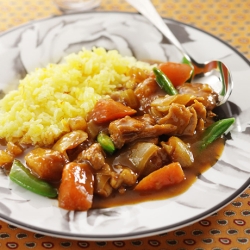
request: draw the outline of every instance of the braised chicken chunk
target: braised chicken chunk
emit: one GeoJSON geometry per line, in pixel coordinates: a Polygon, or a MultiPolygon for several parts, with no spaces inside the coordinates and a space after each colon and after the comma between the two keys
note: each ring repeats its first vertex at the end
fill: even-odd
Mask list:
{"type": "Polygon", "coordinates": [[[176,126],[171,124],[156,124],[153,118],[146,114],[145,116],[139,117],[134,118],[127,116],[121,119],[111,122],[109,126],[109,132],[112,139],[114,143],[117,148],[120,148],[126,143],[132,142],[136,140],[136,139],[145,138],[157,137],[164,134],[169,134],[174,131],[176,130],[176,126]]]}
{"type": "Polygon", "coordinates": [[[207,84],[196,83],[192,84],[189,83],[185,83],[178,88],[179,93],[182,94],[186,93],[195,95],[197,97],[203,97],[200,100],[206,108],[208,110],[213,110],[216,106],[218,102],[218,94],[207,84]]]}

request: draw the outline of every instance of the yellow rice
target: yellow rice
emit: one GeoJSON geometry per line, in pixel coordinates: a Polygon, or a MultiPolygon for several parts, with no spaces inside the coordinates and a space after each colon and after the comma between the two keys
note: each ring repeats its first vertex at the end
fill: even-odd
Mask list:
{"type": "Polygon", "coordinates": [[[0,137],[6,140],[28,144],[50,145],[63,134],[69,132],[68,119],[80,116],[86,118],[86,114],[92,109],[95,104],[103,95],[107,95],[124,85],[130,80],[128,74],[130,67],[135,67],[143,69],[150,70],[151,66],[146,63],[138,61],[133,57],[124,57],[114,50],[108,52],[102,48],[94,48],[91,51],[84,49],[77,54],[71,54],[65,58],[64,62],[60,64],[50,64],[44,68],[39,68],[25,77],[20,83],[18,89],[10,92],[0,102],[0,137]]]}

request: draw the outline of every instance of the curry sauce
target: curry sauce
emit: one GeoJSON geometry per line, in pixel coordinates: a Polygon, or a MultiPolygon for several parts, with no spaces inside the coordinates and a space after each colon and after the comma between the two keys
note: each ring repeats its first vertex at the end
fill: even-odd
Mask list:
{"type": "MultiPolygon", "coordinates": [[[[93,208],[104,208],[117,206],[124,205],[129,205],[147,201],[157,200],[170,198],[181,194],[188,190],[192,184],[196,181],[200,174],[201,174],[211,167],[217,162],[221,155],[223,151],[225,142],[225,138],[220,138],[215,141],[202,152],[196,152],[195,162],[190,167],[184,168],[185,177],[186,177],[184,181],[178,184],[166,187],[156,191],[136,192],[131,189],[127,189],[127,191],[123,194],[115,192],[109,197],[105,198],[101,198],[97,196],[94,197],[93,208]]],[[[192,143],[196,143],[198,135],[190,138],[186,138],[184,142],[192,143]]],[[[194,145],[193,152],[198,151],[194,145]]]]}

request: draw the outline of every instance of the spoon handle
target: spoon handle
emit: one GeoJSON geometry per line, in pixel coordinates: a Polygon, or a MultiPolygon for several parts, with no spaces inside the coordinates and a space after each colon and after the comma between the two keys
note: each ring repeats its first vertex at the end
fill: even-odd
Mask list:
{"type": "Polygon", "coordinates": [[[125,0],[132,6],[145,17],[166,37],[182,54],[183,56],[184,57],[190,61],[191,61],[191,57],[187,54],[182,46],[175,36],[163,20],[155,8],[150,0],[125,0]]]}

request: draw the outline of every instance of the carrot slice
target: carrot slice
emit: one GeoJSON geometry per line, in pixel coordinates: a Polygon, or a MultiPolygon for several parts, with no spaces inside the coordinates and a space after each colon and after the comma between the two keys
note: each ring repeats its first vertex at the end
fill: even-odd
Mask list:
{"type": "Polygon", "coordinates": [[[138,191],[157,190],[169,185],[177,184],[184,180],[185,179],[185,175],[182,169],[180,164],[178,162],[174,162],[161,168],[151,173],[140,181],[134,189],[134,190],[138,191]]]}
{"type": "Polygon", "coordinates": [[[128,116],[132,115],[136,113],[136,110],[122,104],[122,103],[114,101],[113,99],[100,99],[96,104],[89,117],[89,120],[93,119],[96,123],[103,123],[122,118],[128,115],[128,116]]]}
{"type": "Polygon", "coordinates": [[[81,163],[71,162],[64,166],[63,173],[61,183],[59,188],[58,197],[59,207],[69,210],[85,211],[91,208],[92,204],[93,197],[93,193],[94,177],[92,173],[91,168],[88,163],[81,163]]]}
{"type": "Polygon", "coordinates": [[[175,87],[179,86],[185,83],[190,77],[192,73],[192,69],[190,65],[186,64],[177,63],[171,62],[167,62],[159,65],[159,69],[167,76],[175,87]]]}

